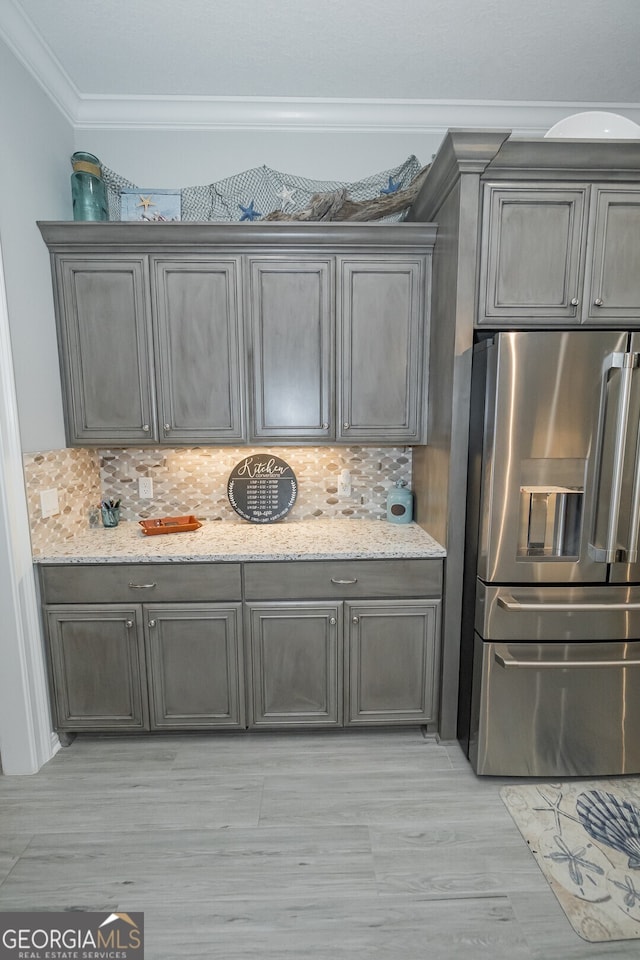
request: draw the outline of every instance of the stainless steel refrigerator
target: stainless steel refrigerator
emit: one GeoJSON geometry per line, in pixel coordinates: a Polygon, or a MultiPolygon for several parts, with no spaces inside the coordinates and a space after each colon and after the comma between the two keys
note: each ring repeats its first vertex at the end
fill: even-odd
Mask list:
{"type": "Polygon", "coordinates": [[[582,330],[497,333],[474,350],[458,733],[477,774],[517,776],[583,776],[640,773],[640,334],[621,331],[582,330]]]}

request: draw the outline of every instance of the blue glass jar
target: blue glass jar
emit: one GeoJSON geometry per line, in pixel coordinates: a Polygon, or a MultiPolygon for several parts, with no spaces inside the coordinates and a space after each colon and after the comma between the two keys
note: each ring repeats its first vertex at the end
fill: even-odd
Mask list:
{"type": "Polygon", "coordinates": [[[71,184],[73,215],[74,221],[108,221],[108,210],[106,190],[102,177],[100,162],[95,156],[89,153],[78,151],[72,155],[71,160],[73,171],[71,178],[71,184]]]}

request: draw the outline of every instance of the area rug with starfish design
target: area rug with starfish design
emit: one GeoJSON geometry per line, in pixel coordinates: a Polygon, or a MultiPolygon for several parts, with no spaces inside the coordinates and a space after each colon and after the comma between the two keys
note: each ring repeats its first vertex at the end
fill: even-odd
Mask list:
{"type": "Polygon", "coordinates": [[[593,942],[640,938],[640,778],[621,778],[559,783],[537,783],[510,785],[500,789],[501,797],[574,929],[583,939],[593,942]]]}

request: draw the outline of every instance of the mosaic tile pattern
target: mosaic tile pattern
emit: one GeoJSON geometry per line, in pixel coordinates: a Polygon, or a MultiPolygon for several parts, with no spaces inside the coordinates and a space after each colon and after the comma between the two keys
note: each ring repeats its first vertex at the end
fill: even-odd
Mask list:
{"type": "Polygon", "coordinates": [[[151,516],[192,513],[202,519],[240,521],[227,500],[226,484],[233,467],[251,453],[271,452],[290,464],[298,480],[298,497],[288,519],[338,518],[379,519],[385,516],[387,492],[397,479],[411,480],[411,448],[386,448],[352,447],[347,448],[307,447],[252,448],[203,447],[179,449],[125,449],[100,451],[101,485],[105,495],[122,500],[121,515],[124,520],[138,520],[151,516]],[[337,495],[338,476],[343,468],[351,471],[352,497],[340,500],[337,495]],[[154,497],[151,501],[138,498],[138,477],[149,477],[153,480],[154,497]]]}
{"type": "Polygon", "coordinates": [[[100,463],[97,450],[84,449],[64,449],[23,455],[23,464],[33,551],[39,553],[47,544],[71,537],[76,533],[85,530],[89,524],[89,511],[101,500],[100,473],[100,463]],[[40,502],[40,492],[49,489],[57,489],[60,513],[51,517],[42,518],[40,502]]]}
{"type": "Polygon", "coordinates": [[[269,452],[289,462],[298,480],[298,496],[287,520],[338,519],[383,519],[386,515],[386,496],[396,480],[405,480],[411,485],[412,453],[411,447],[323,447],[273,447],[129,448],[96,450],[70,449],[25,455],[24,462],[33,544],[39,551],[49,543],[68,537],[89,525],[89,510],[105,498],[121,499],[121,520],[135,521],[153,516],[194,514],[200,519],[242,522],[229,504],[226,491],[227,479],[234,466],[250,453],[269,452]],[[39,492],[52,487],[58,488],[61,510],[60,516],[43,519],[40,511],[39,492]],[[351,472],[352,495],[349,499],[337,497],[338,478],[343,468],[351,472]],[[153,481],[154,499],[142,501],[137,494],[139,477],[149,477],[153,481]]]}

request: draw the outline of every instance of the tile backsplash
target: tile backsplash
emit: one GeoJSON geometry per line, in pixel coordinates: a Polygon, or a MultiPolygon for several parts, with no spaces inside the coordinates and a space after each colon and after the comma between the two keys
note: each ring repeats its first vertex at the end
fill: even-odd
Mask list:
{"type": "Polygon", "coordinates": [[[89,524],[89,510],[105,498],[121,499],[121,519],[135,521],[150,517],[192,513],[201,519],[242,522],[227,500],[227,480],[234,466],[251,453],[268,452],[285,460],[292,468],[298,480],[298,497],[286,520],[355,518],[380,519],[385,517],[387,493],[398,479],[411,483],[412,449],[407,447],[257,447],[242,447],[66,449],[24,455],[24,468],[34,552],[39,552],[49,543],[68,537],[89,524]],[[40,491],[52,488],[59,490],[60,514],[43,519],[40,508],[40,491]],[[352,497],[337,498],[339,472],[345,469],[351,471],[352,497]],[[142,477],[151,478],[153,485],[153,498],[139,498],[138,480],[142,477]]]}
{"type": "Polygon", "coordinates": [[[98,450],[74,448],[27,454],[23,455],[23,463],[33,551],[37,554],[48,544],[67,538],[87,526],[90,508],[101,501],[100,462],[98,450]],[[41,513],[40,492],[50,489],[57,489],[60,512],[54,516],[43,518],[41,513]]]}

